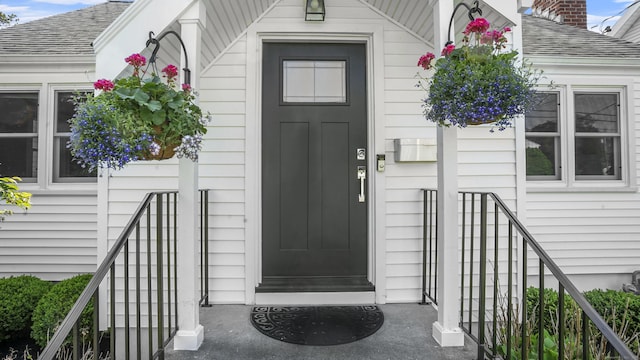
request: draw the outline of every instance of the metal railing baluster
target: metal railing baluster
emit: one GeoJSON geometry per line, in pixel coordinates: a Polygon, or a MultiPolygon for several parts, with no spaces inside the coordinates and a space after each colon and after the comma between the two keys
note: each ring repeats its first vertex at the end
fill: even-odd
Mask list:
{"type": "MultiPolygon", "coordinates": [[[[117,356],[127,360],[132,357],[132,342],[135,342],[135,357],[139,360],[145,357],[156,359],[164,359],[164,348],[170,341],[178,330],[177,299],[177,244],[178,240],[177,219],[177,207],[178,195],[176,191],[148,193],[138,207],[98,268],[78,299],[40,355],[41,360],[51,360],[62,347],[67,336],[71,334],[73,338],[69,352],[71,358],[82,356],[93,347],[93,355],[104,358],[106,354],[100,354],[101,339],[100,322],[102,320],[99,300],[99,288],[104,281],[107,287],[108,295],[106,318],[109,337],[109,358],[113,359],[117,356]],[[84,331],[80,326],[81,313],[92,299],[94,303],[92,337],[87,348],[83,337],[78,333],[84,331]],[[132,334],[132,311],[135,307],[135,335],[132,334]],[[123,292],[123,303],[117,303],[116,293],[123,292]],[[143,301],[146,301],[147,321],[143,320],[143,301]],[[120,279],[117,276],[117,266],[124,266],[120,279]],[[116,320],[119,316],[125,316],[120,329],[116,320]],[[132,283],[135,283],[135,305],[132,301],[132,283]],[[142,334],[144,321],[148,329],[148,335],[142,334]],[[146,298],[143,293],[143,282],[146,275],[146,298]],[[131,241],[135,241],[135,255],[132,254],[131,241]],[[117,341],[118,332],[124,336],[121,342],[117,341]],[[135,275],[132,274],[131,266],[135,266],[135,275]],[[123,346],[123,350],[118,350],[116,346],[123,346]],[[143,348],[148,344],[148,352],[143,348]],[[155,239],[155,248],[151,245],[155,239]],[[135,264],[131,263],[134,256],[135,264]],[[150,205],[155,201],[155,206],[150,205]],[[156,257],[151,256],[156,252],[156,257]]],[[[204,228],[208,228],[208,192],[205,192],[203,214],[205,219],[204,228]]],[[[204,233],[205,245],[205,252],[208,252],[208,230],[204,233]]],[[[208,293],[208,283],[205,283],[205,293],[208,293]]],[[[208,268],[204,277],[208,278],[208,268]]],[[[204,264],[208,267],[208,258],[204,264]]]]}
{"type": "Polygon", "coordinates": [[[156,209],[156,263],[156,290],[157,312],[157,347],[156,352],[161,360],[164,359],[164,350],[163,346],[164,342],[164,295],[163,293],[164,289],[163,282],[164,282],[163,269],[163,195],[161,194],[157,196],[156,209]]]}
{"type": "MultiPolygon", "coordinates": [[[[603,339],[601,344],[607,344],[605,348],[592,351],[607,352],[612,356],[617,353],[620,359],[638,359],[633,353],[594,309],[542,248],[497,195],[489,192],[460,192],[462,203],[462,221],[459,239],[461,243],[460,316],[460,326],[478,346],[478,359],[502,357],[510,358],[528,358],[536,352],[539,359],[545,359],[545,334],[549,334],[553,339],[559,339],[558,350],[560,358],[569,356],[565,336],[577,336],[577,343],[584,359],[590,359],[596,355],[590,353],[592,345],[589,339],[603,339]],[[495,314],[504,310],[498,302],[503,296],[500,283],[500,256],[503,245],[500,238],[502,217],[508,221],[507,269],[506,316],[499,318],[495,314]],[[560,325],[548,330],[546,318],[545,280],[546,276],[553,276],[559,285],[557,318],[560,325]],[[531,310],[527,301],[528,285],[528,259],[530,255],[537,257],[539,271],[537,304],[531,310]],[[487,250],[487,201],[489,197],[494,204],[494,246],[493,259],[488,258],[487,250]],[[582,329],[571,334],[567,331],[567,308],[565,300],[567,293],[570,297],[571,312],[576,305],[583,315],[572,321],[581,321],[582,329]],[[492,299],[492,339],[486,339],[484,334],[491,329],[485,325],[488,319],[486,303],[492,299]],[[480,196],[480,245],[476,245],[476,196],[480,196]],[[488,285],[486,264],[493,260],[493,284],[488,285]],[[479,280],[478,295],[474,296],[474,273],[477,267],[479,280]],[[477,300],[477,326],[478,336],[474,336],[474,305],[477,300]],[[521,279],[518,296],[514,297],[514,277],[521,279]],[[539,321],[530,333],[528,329],[535,318],[539,321]],[[505,319],[507,323],[500,329],[498,322],[505,319]],[[521,245],[522,257],[520,261],[517,245],[521,245]],[[492,294],[488,294],[487,286],[494,286],[492,294]],[[537,332],[537,344],[532,345],[533,337],[537,332]],[[514,306],[514,301],[520,301],[521,309],[514,306]],[[595,335],[589,334],[596,328],[600,333],[595,335]],[[476,255],[480,257],[478,265],[474,264],[476,255]],[[518,258],[514,258],[514,252],[518,253],[518,258]],[[471,210],[467,212],[469,201],[471,210]],[[491,346],[486,346],[489,341],[491,346]]],[[[428,228],[427,211],[431,214],[438,211],[425,208],[424,226],[428,228]]],[[[437,190],[422,189],[425,203],[427,194],[437,190]]],[[[430,265],[438,262],[437,250],[434,259],[428,259],[430,265]]],[[[423,277],[430,276],[423,267],[423,277]]],[[[426,229],[423,229],[423,244],[426,237],[426,229]]],[[[429,251],[428,246],[423,245],[424,252],[429,251]]],[[[423,262],[427,259],[423,253],[423,262]]],[[[433,286],[437,288],[437,281],[433,286]]],[[[437,247],[437,235],[435,241],[437,247]]]]}

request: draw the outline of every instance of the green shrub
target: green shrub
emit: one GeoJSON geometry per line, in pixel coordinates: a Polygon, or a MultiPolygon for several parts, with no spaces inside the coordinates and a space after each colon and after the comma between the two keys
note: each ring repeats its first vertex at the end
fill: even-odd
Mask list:
{"type": "Polygon", "coordinates": [[[640,333],[640,296],[633,294],[620,291],[595,289],[584,293],[585,297],[604,319],[613,319],[608,321],[610,326],[616,329],[620,329],[625,311],[626,308],[626,321],[629,334],[636,334],[640,333]],[[614,317],[612,312],[615,308],[616,313],[614,317]]]}
{"type": "MultiPolygon", "coordinates": [[[[545,288],[544,291],[544,311],[543,309],[544,328],[553,335],[556,331],[558,316],[558,294],[554,289],[545,288]]],[[[527,288],[527,313],[528,319],[532,320],[532,326],[537,329],[539,316],[539,289],[534,287],[527,288]]],[[[565,318],[576,311],[573,310],[577,306],[568,294],[565,294],[564,300],[565,318]]]]}
{"type": "MultiPolygon", "coordinates": [[[[54,285],[48,293],[40,299],[33,315],[33,323],[31,336],[39,346],[44,347],[62,322],[92,277],[92,274],[82,274],[60,282],[54,285]]],[[[93,300],[91,300],[83,311],[81,318],[81,329],[87,331],[89,335],[93,327],[93,300]]]]}
{"type": "Polygon", "coordinates": [[[31,326],[32,315],[41,297],[47,293],[51,287],[50,283],[33,276],[24,275],[22,276],[4,278],[0,279],[0,341],[6,340],[12,337],[15,338],[27,334],[31,326]]]}

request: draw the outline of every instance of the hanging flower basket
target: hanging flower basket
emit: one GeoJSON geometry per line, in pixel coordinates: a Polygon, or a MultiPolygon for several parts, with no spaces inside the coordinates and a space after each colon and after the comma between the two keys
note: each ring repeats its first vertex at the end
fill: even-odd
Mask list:
{"type": "Polygon", "coordinates": [[[94,89],[101,91],[98,95],[75,99],[75,114],[70,120],[71,134],[68,146],[76,161],[83,167],[120,169],[129,162],[139,160],[161,160],[170,158],[175,155],[197,161],[202,139],[202,135],[206,133],[206,118],[199,107],[194,103],[195,97],[190,86],[184,83],[179,90],[176,83],[178,71],[174,65],[169,65],[162,70],[162,78],[154,73],[147,77],[142,69],[146,64],[146,59],[139,54],[133,54],[124,60],[133,67],[132,75],[113,82],[104,78],[94,83],[94,89]]]}
{"type": "Polygon", "coordinates": [[[534,71],[527,64],[517,64],[517,50],[506,51],[507,41],[505,34],[511,31],[508,27],[500,30],[490,30],[490,23],[482,18],[477,18],[468,24],[464,31],[463,45],[457,49],[454,44],[449,44],[442,50],[440,58],[433,63],[436,56],[432,53],[427,53],[420,58],[418,65],[426,70],[434,69],[432,76],[428,78],[421,77],[420,86],[428,93],[423,104],[424,114],[427,120],[432,121],[441,126],[458,126],[463,128],[469,125],[494,124],[501,130],[511,126],[513,118],[524,113],[533,107],[536,92],[535,87],[540,75],[540,71],[534,71]]]}

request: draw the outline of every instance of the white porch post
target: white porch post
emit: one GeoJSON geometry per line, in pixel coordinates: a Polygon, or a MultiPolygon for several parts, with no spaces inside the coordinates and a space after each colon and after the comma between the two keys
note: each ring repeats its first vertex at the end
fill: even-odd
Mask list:
{"type": "MultiPolygon", "coordinates": [[[[447,128],[437,127],[437,167],[438,171],[437,216],[438,227],[437,236],[438,276],[437,280],[438,292],[438,321],[433,324],[433,337],[442,346],[464,346],[464,334],[458,326],[459,307],[458,250],[458,205],[457,152],[457,127],[451,127],[447,128]]],[[[434,20],[434,45],[437,52],[444,47],[448,36],[447,31],[450,18],[454,10],[453,0],[440,0],[435,3],[434,20]]]]}
{"type": "MultiPolygon", "coordinates": [[[[178,206],[178,212],[179,246],[177,264],[177,276],[179,280],[177,285],[178,325],[179,330],[174,338],[174,350],[197,350],[202,343],[204,335],[204,328],[199,322],[199,249],[198,228],[199,224],[198,211],[198,164],[188,159],[179,159],[178,206]]],[[[201,42],[201,31],[206,21],[206,9],[200,0],[196,0],[186,11],[179,21],[181,28],[181,37],[185,45],[191,72],[191,84],[194,89],[198,89],[199,81],[201,42]]],[[[184,54],[182,58],[181,68],[184,68],[184,54]]]]}

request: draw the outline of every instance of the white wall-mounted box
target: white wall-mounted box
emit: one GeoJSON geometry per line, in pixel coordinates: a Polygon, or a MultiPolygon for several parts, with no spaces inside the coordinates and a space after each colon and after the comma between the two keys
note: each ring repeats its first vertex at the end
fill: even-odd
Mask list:
{"type": "Polygon", "coordinates": [[[395,154],[394,156],[395,162],[433,162],[437,161],[437,143],[435,138],[423,138],[419,139],[394,139],[394,146],[395,154]]]}

